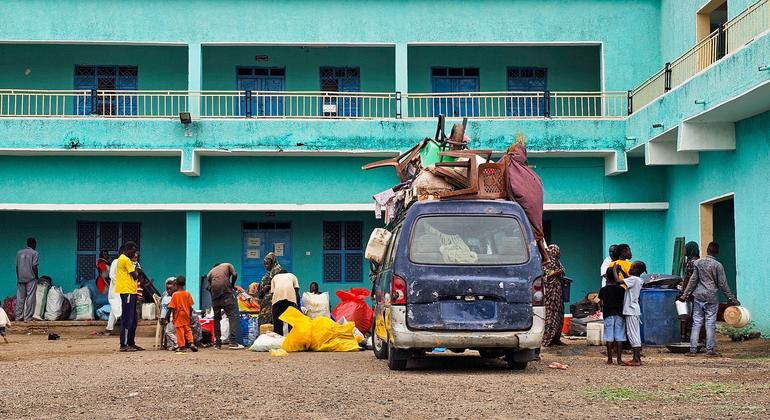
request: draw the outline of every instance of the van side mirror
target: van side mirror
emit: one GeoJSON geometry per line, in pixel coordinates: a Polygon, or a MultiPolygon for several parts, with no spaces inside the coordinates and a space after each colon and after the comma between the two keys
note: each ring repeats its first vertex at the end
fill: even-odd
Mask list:
{"type": "Polygon", "coordinates": [[[365,258],[376,265],[382,264],[387,248],[392,236],[391,232],[383,228],[375,228],[370,236],[365,252],[365,258]]]}

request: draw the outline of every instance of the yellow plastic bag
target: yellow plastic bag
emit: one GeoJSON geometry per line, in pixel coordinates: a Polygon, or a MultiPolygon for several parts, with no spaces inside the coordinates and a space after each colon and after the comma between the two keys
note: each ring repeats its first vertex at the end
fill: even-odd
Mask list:
{"type": "Polygon", "coordinates": [[[326,317],[319,317],[312,320],[295,308],[290,307],[280,316],[281,320],[293,326],[285,338],[282,347],[286,352],[292,352],[309,350],[314,351],[337,352],[356,351],[360,349],[357,341],[354,336],[355,324],[351,322],[341,325],[326,317]]]}
{"type": "Polygon", "coordinates": [[[271,356],[280,357],[288,356],[288,353],[283,349],[273,349],[269,352],[271,356]]]}
{"type": "Polygon", "coordinates": [[[291,330],[286,336],[282,346],[283,349],[288,352],[293,352],[309,350],[311,342],[311,320],[294,307],[290,307],[278,318],[292,326],[291,330]]]}

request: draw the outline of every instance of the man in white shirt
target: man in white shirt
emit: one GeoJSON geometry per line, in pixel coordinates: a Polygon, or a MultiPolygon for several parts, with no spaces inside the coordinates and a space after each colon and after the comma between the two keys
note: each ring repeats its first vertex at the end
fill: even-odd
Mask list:
{"type": "MultiPolygon", "coordinates": [[[[290,307],[297,307],[299,300],[299,289],[298,280],[296,276],[282,269],[278,274],[274,275],[271,281],[272,301],[272,311],[274,332],[283,335],[283,321],[278,318],[290,307]]],[[[291,330],[291,326],[289,326],[289,331],[291,330]]]]}
{"type": "Polygon", "coordinates": [[[618,245],[614,244],[609,247],[608,256],[604,260],[601,266],[600,275],[602,279],[601,283],[601,287],[606,286],[606,273],[607,269],[613,260],[613,256],[616,250],[617,246],[618,245]]]}
{"type": "Polygon", "coordinates": [[[624,299],[623,309],[623,313],[626,323],[626,335],[633,352],[633,359],[625,363],[626,366],[641,366],[641,352],[642,348],[640,332],[640,318],[641,312],[639,302],[640,294],[643,283],[642,274],[647,272],[646,264],[641,261],[636,261],[631,266],[629,273],[631,275],[622,280],[625,284],[627,288],[624,299]]]}

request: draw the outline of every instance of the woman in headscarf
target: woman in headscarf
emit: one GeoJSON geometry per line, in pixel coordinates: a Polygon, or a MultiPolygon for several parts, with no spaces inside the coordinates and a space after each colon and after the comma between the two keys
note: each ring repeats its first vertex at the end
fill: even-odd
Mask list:
{"type": "MultiPolygon", "coordinates": [[[[685,247],[685,260],[683,281],[680,283],[679,288],[682,292],[686,289],[690,279],[694,272],[695,268],[695,262],[700,258],[699,251],[699,245],[693,241],[689,241],[685,247]]],[[[690,341],[690,335],[692,327],[692,317],[689,317],[680,323],[681,339],[684,343],[690,341]]]]}
{"type": "Polygon", "coordinates": [[[109,281],[109,270],[110,266],[109,255],[109,251],[106,249],[102,249],[99,254],[99,258],[96,263],[97,271],[99,273],[96,280],[96,287],[99,294],[103,294],[107,285],[107,281],[109,281]]]}
{"type": "Polygon", "coordinates": [[[564,318],[562,287],[562,278],[566,272],[560,262],[560,248],[555,244],[550,244],[547,249],[550,259],[545,268],[545,277],[543,283],[544,302],[546,309],[546,316],[542,341],[542,346],[547,347],[553,345],[561,345],[561,334],[564,318]]]}
{"type": "Polygon", "coordinates": [[[261,280],[260,292],[259,297],[260,310],[259,319],[259,325],[272,324],[272,293],[270,289],[272,277],[282,271],[282,266],[278,263],[277,258],[273,252],[269,252],[264,258],[263,263],[266,271],[261,280]]]}
{"type": "Polygon", "coordinates": [[[523,134],[517,133],[517,141],[508,148],[507,153],[501,160],[505,163],[507,191],[510,200],[516,202],[521,205],[532,227],[536,242],[541,255],[544,266],[548,264],[549,256],[545,244],[542,218],[543,210],[543,186],[540,178],[528,165],[527,153],[523,134]]]}

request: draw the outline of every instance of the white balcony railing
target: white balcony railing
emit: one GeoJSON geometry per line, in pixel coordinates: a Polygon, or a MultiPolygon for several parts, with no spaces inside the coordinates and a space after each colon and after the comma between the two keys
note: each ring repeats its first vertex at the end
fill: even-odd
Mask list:
{"type": "Polygon", "coordinates": [[[411,93],[406,96],[408,103],[410,118],[432,118],[441,114],[452,117],[461,117],[485,119],[522,119],[545,118],[621,118],[627,115],[627,92],[540,92],[475,92],[453,93],[411,93]]]}
{"type": "Polygon", "coordinates": [[[114,90],[99,90],[96,95],[96,104],[78,101],[79,112],[85,112],[92,108],[92,114],[110,117],[177,118],[180,112],[188,112],[188,99],[189,93],[185,91],[154,91],[114,90]]]}
{"type": "Polygon", "coordinates": [[[75,105],[79,101],[84,101],[90,98],[90,91],[84,90],[35,90],[13,89],[0,89],[0,117],[22,117],[29,116],[50,117],[85,116],[75,105]]]}
{"type": "Polygon", "coordinates": [[[664,68],[631,92],[632,112],[636,111],[658,98],[668,91],[682,84],[725,56],[733,53],[752,41],[770,30],[770,0],[760,0],[747,8],[741,13],[720,27],[664,68]]]}

